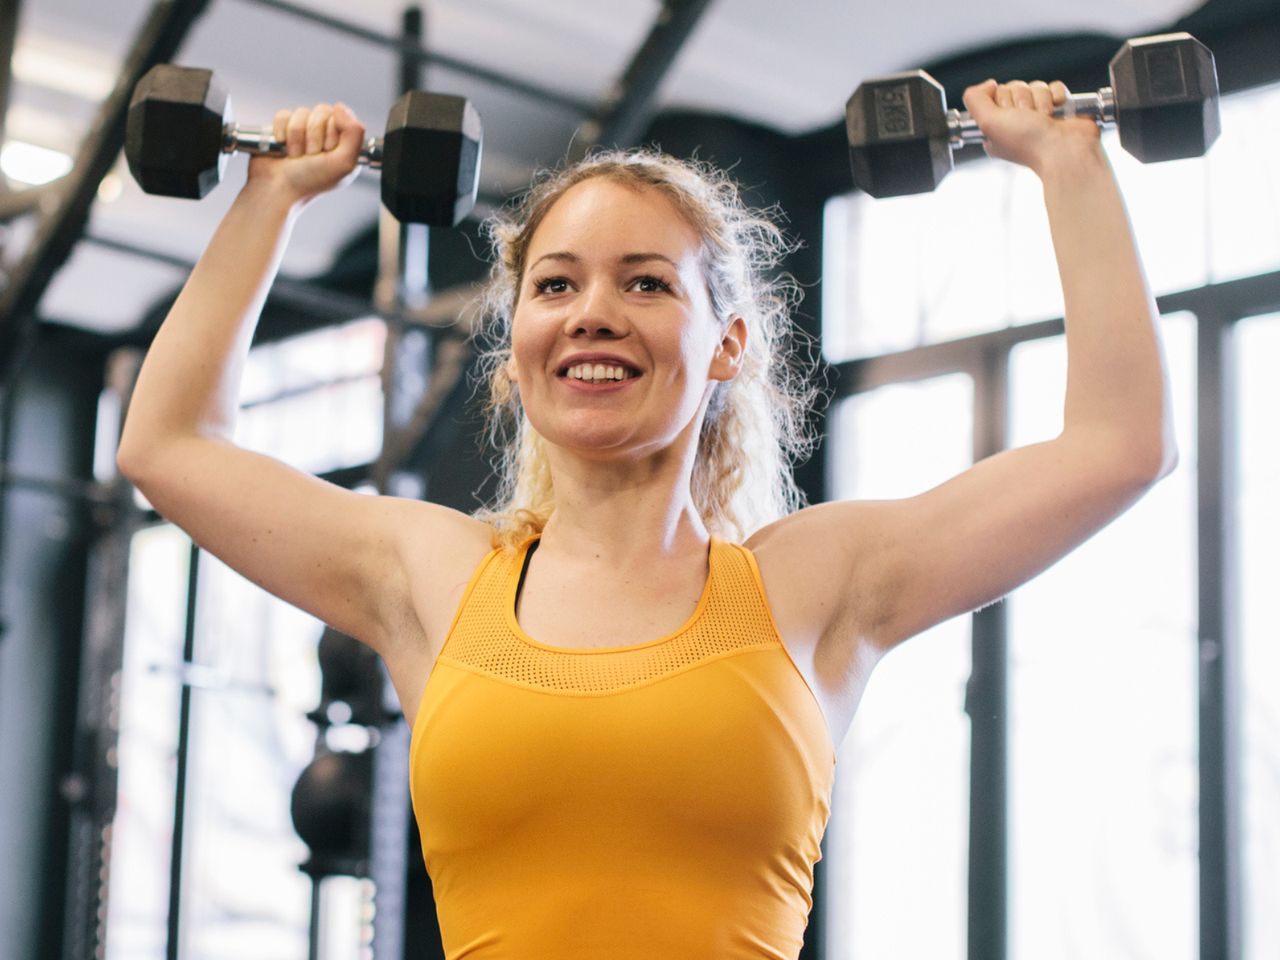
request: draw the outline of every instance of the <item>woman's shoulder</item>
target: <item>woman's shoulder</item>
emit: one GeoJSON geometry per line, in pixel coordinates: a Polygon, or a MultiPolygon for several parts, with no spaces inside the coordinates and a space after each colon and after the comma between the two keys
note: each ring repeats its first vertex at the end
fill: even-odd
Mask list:
{"type": "Polygon", "coordinates": [[[844,500],[820,503],[797,510],[760,527],[745,540],[743,545],[754,551],[758,548],[767,548],[772,551],[813,549],[856,534],[859,529],[865,529],[875,515],[875,502],[844,500]]]}
{"type": "Polygon", "coordinates": [[[396,501],[392,506],[398,511],[396,532],[408,604],[427,639],[427,649],[435,651],[442,640],[452,613],[467,585],[496,546],[494,530],[488,523],[455,509],[427,501],[391,498],[396,501]]]}
{"type": "Polygon", "coordinates": [[[754,555],[772,605],[783,610],[783,618],[792,621],[799,633],[816,637],[826,633],[834,623],[855,614],[860,618],[874,615],[876,586],[881,580],[878,562],[876,522],[880,504],[876,501],[837,501],[814,505],[789,514],[757,530],[743,543],[754,555]]]}
{"type": "Polygon", "coordinates": [[[428,501],[393,498],[399,515],[399,530],[402,550],[408,562],[417,568],[424,565],[433,570],[444,572],[442,568],[466,567],[469,571],[498,546],[494,528],[482,520],[456,509],[428,501]]]}

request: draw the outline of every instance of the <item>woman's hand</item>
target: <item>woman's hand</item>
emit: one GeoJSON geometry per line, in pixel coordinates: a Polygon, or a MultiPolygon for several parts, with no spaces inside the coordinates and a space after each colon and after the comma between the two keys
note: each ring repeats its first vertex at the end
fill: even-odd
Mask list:
{"type": "Polygon", "coordinates": [[[1067,101],[1070,92],[1060,80],[1047,85],[1044,81],[1014,81],[1004,84],[989,80],[966,89],[963,99],[966,108],[983,133],[988,155],[1023,165],[1040,174],[1045,166],[1045,161],[1056,152],[1083,144],[1098,145],[1100,138],[1098,125],[1093,119],[1081,117],[1055,119],[1051,116],[1053,109],[1067,101]]]}
{"type": "Polygon", "coordinates": [[[358,158],[365,139],[365,128],[352,111],[341,102],[335,105],[319,104],[310,109],[281,110],[276,113],[273,123],[273,137],[287,145],[287,155],[283,157],[252,156],[249,165],[250,183],[269,183],[273,188],[286,192],[295,203],[304,203],[318,195],[349,183],[356,175],[358,158]]]}

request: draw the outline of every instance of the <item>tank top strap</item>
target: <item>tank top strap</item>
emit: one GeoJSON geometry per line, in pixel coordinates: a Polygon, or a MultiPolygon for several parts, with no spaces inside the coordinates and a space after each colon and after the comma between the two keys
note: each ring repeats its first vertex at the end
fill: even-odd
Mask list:
{"type": "Polygon", "coordinates": [[[722,579],[722,590],[731,595],[733,603],[738,605],[738,616],[749,613],[752,618],[758,621],[755,629],[769,634],[779,646],[784,646],[767,594],[762,575],[753,552],[745,545],[725,542],[724,550],[733,559],[725,561],[725,575],[722,579]]]}

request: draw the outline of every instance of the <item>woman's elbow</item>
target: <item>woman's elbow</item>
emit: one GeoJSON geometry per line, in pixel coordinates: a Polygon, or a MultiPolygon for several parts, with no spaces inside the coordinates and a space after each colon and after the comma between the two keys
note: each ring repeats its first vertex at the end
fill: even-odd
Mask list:
{"type": "Polygon", "coordinates": [[[136,484],[143,471],[141,455],[131,447],[126,447],[122,444],[116,451],[116,466],[119,474],[136,484]]]}
{"type": "Polygon", "coordinates": [[[1176,442],[1170,438],[1160,447],[1158,451],[1147,460],[1147,468],[1144,472],[1144,478],[1151,484],[1157,483],[1174,472],[1179,463],[1180,457],[1176,442]]]}

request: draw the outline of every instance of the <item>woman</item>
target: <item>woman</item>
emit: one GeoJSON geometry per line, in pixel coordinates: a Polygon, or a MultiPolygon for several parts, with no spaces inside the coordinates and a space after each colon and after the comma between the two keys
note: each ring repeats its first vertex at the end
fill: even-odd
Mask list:
{"type": "Polygon", "coordinates": [[[805,396],[773,358],[786,295],[759,279],[781,240],[775,228],[743,208],[725,179],[656,156],[611,156],[544,182],[514,221],[495,228],[499,256],[490,298],[500,322],[490,370],[495,404],[513,406],[520,426],[501,505],[474,518],[431,503],[352,494],[231,444],[241,366],[257,316],[297,213],[314,197],[351,177],[364,128],[343,105],[280,113],[274,126],[290,157],[252,160],[249,178],[159,332],[137,382],[118,463],[158,509],[218,557],[266,589],[373,647],[384,659],[413,732],[412,790],[448,956],[795,956],[800,948],[838,748],[875,662],[895,645],[934,624],[991,602],[1036,575],[1126,509],[1176,464],[1168,385],[1154,311],[1122,202],[1092,121],[1048,117],[1068,93],[1062,84],[986,81],[964,95],[993,155],[1030,167],[1041,178],[1065,295],[1069,365],[1064,432],[1053,440],[997,454],[927,493],[899,501],[829,503],[798,510],[783,470],[805,396]]]}

